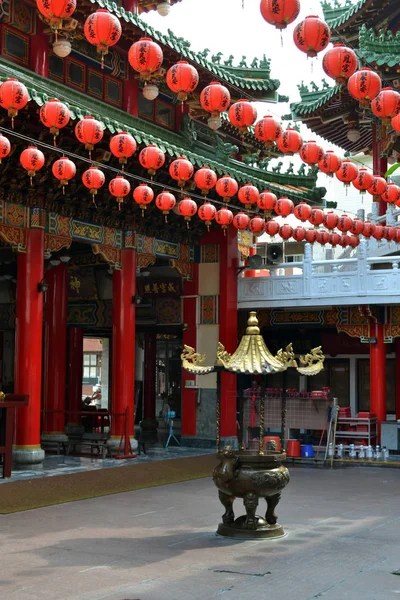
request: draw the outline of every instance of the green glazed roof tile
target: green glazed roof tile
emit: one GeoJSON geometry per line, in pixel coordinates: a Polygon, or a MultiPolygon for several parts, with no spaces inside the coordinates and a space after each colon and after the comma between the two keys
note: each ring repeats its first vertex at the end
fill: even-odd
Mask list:
{"type": "Polygon", "coordinates": [[[348,21],[351,17],[362,9],[370,0],[359,0],[353,4],[336,8],[331,8],[327,2],[324,2],[322,5],[324,16],[328,25],[331,29],[335,29],[339,27],[348,21]]]}

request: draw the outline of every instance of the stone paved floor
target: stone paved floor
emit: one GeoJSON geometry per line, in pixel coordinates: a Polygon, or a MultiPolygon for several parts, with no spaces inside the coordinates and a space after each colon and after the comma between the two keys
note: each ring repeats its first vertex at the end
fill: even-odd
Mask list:
{"type": "MultiPolygon", "coordinates": [[[[0,599],[5,600],[208,600],[220,597],[227,600],[273,599],[286,600],[388,600],[400,597],[400,516],[399,512],[400,474],[397,469],[358,468],[334,469],[291,467],[292,479],[278,508],[279,521],[285,525],[288,536],[280,540],[265,542],[237,541],[216,537],[214,533],[222,510],[210,478],[87,500],[0,517],[0,599]]],[[[242,511],[238,500],[237,513],[242,511]]]]}

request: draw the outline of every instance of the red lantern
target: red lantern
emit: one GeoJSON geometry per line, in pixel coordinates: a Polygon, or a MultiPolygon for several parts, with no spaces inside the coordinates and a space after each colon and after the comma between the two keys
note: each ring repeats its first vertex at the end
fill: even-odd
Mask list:
{"type": "Polygon", "coordinates": [[[234,179],[227,175],[225,175],[218,180],[216,184],[216,191],[219,196],[223,198],[224,202],[228,203],[234,195],[235,196],[238,190],[238,183],[234,179]]]}
{"type": "Polygon", "coordinates": [[[285,224],[281,226],[279,232],[280,237],[284,240],[287,240],[291,238],[293,234],[293,229],[290,225],[286,224],[285,224]]]}
{"type": "Polygon", "coordinates": [[[189,222],[194,215],[196,214],[197,210],[197,203],[190,198],[187,197],[178,203],[178,210],[181,216],[183,216],[187,222],[187,226],[189,229],[189,222]]]}
{"type": "Polygon", "coordinates": [[[171,178],[178,182],[178,184],[182,189],[185,184],[193,175],[194,171],[194,167],[190,161],[183,157],[179,157],[170,164],[169,171],[171,178]]]}
{"type": "Polygon", "coordinates": [[[276,214],[285,218],[286,217],[293,213],[294,209],[294,205],[292,201],[287,197],[283,197],[278,199],[275,206],[275,210],[276,214]]]}
{"type": "Polygon", "coordinates": [[[329,212],[325,214],[324,215],[323,224],[327,229],[332,230],[336,228],[338,223],[339,219],[338,215],[332,211],[329,212]]]}
{"type": "Polygon", "coordinates": [[[349,239],[350,239],[348,235],[347,234],[344,234],[340,235],[339,245],[344,248],[348,246],[349,244],[349,239]]]}
{"type": "Polygon", "coordinates": [[[250,230],[254,235],[259,236],[263,234],[264,232],[265,226],[265,222],[263,218],[256,216],[250,220],[249,227],[250,230]]]}
{"type": "Polygon", "coordinates": [[[399,228],[395,228],[395,236],[394,240],[396,244],[399,244],[400,242],[400,230],[399,228]]]}
{"type": "Polygon", "coordinates": [[[208,202],[206,202],[198,208],[198,215],[200,219],[204,221],[207,228],[207,230],[209,230],[211,223],[211,221],[215,219],[216,215],[216,210],[215,206],[208,202]]]}
{"type": "Polygon", "coordinates": [[[362,233],[364,237],[369,238],[372,236],[373,236],[375,229],[376,225],[368,221],[365,221],[364,224],[363,231],[362,233]]]}
{"type": "Polygon", "coordinates": [[[36,0],[36,4],[39,11],[49,22],[51,30],[57,34],[58,30],[62,28],[62,21],[71,17],[76,8],[76,0],[36,0]]]}
{"type": "Polygon", "coordinates": [[[118,175],[113,179],[109,182],[109,190],[111,195],[115,197],[118,204],[118,210],[120,210],[120,207],[123,202],[125,197],[130,193],[131,187],[129,181],[125,179],[122,175],[118,175]]]}
{"type": "Polygon", "coordinates": [[[288,128],[280,134],[277,140],[277,145],[279,150],[290,157],[299,151],[303,143],[302,137],[296,130],[291,128],[288,128]]]}
{"type": "Polygon", "coordinates": [[[338,180],[344,183],[345,187],[349,187],[351,182],[357,177],[358,173],[358,169],[354,163],[347,159],[344,159],[336,174],[335,174],[338,180]]]}
{"type": "Polygon", "coordinates": [[[221,112],[223,112],[227,110],[231,101],[230,94],[227,88],[222,85],[218,82],[211,82],[209,86],[205,87],[200,94],[200,102],[203,109],[211,113],[212,117],[218,118],[221,112]]]}
{"type": "Polygon", "coordinates": [[[223,230],[225,231],[229,225],[233,222],[238,229],[245,229],[250,221],[249,217],[243,213],[238,213],[235,218],[239,217],[235,224],[234,218],[233,217],[233,213],[225,207],[223,207],[216,213],[215,218],[216,222],[220,225],[223,230]],[[240,215],[247,218],[247,223],[243,226],[244,221],[240,219],[240,215]]]}
{"type": "Polygon", "coordinates": [[[400,187],[398,186],[394,183],[391,182],[387,184],[387,190],[381,196],[382,200],[383,200],[388,203],[392,204],[397,203],[397,202],[400,198],[400,187]]]}
{"type": "Polygon", "coordinates": [[[274,237],[275,235],[279,233],[280,227],[279,223],[276,221],[272,220],[265,222],[265,231],[269,236],[274,237]]]}
{"type": "Polygon", "coordinates": [[[348,216],[344,214],[342,214],[339,219],[338,221],[337,228],[344,233],[345,232],[349,231],[351,228],[353,223],[352,219],[348,216]]]}
{"type": "Polygon", "coordinates": [[[298,49],[306,53],[308,57],[315,57],[322,50],[326,48],[330,40],[330,30],[327,24],[321,20],[318,16],[307,16],[304,20],[298,23],[294,30],[293,34],[294,42],[298,49]]]}
{"type": "Polygon", "coordinates": [[[259,196],[258,201],[257,199],[257,204],[260,209],[264,211],[264,216],[270,216],[276,205],[277,201],[277,196],[271,192],[267,191],[263,191],[259,196]]]}
{"type": "Polygon", "coordinates": [[[326,174],[331,177],[337,172],[341,165],[341,159],[331,150],[327,150],[323,155],[321,159],[318,163],[319,169],[326,174]]]}
{"type": "Polygon", "coordinates": [[[186,61],[180,61],[174,65],[167,71],[166,80],[167,85],[171,91],[177,94],[178,99],[182,102],[186,101],[189,94],[195,90],[199,82],[199,76],[197,70],[190,64],[186,61]]]}
{"type": "Polygon", "coordinates": [[[309,243],[315,243],[317,240],[318,233],[316,229],[307,229],[305,232],[305,240],[309,243]]]}
{"type": "Polygon", "coordinates": [[[312,209],[308,204],[304,202],[300,202],[299,204],[295,206],[294,211],[293,211],[296,218],[303,222],[307,221],[311,215],[312,209]]]}
{"type": "Polygon", "coordinates": [[[392,117],[391,123],[393,128],[395,129],[396,133],[400,134],[400,114],[399,112],[396,116],[392,117]]]}
{"type": "Polygon", "coordinates": [[[355,235],[350,235],[352,236],[348,236],[348,245],[353,248],[359,247],[360,241],[359,237],[355,235]]]}
{"type": "Polygon", "coordinates": [[[295,241],[300,242],[304,240],[305,238],[305,229],[302,227],[299,226],[293,229],[293,231],[292,236],[295,241]]]}
{"type": "Polygon", "coordinates": [[[10,116],[12,120],[12,128],[14,125],[14,119],[17,115],[19,110],[23,109],[28,102],[29,98],[28,91],[25,85],[14,78],[9,78],[0,85],[0,106],[8,111],[8,116],[10,116]]]}
{"type": "Polygon", "coordinates": [[[215,172],[208,167],[204,166],[196,171],[194,175],[194,180],[197,186],[201,191],[204,196],[207,195],[208,191],[216,185],[217,181],[217,176],[215,172]]]}
{"type": "Polygon", "coordinates": [[[317,227],[323,223],[324,221],[324,217],[325,217],[324,213],[321,209],[317,208],[313,208],[310,215],[309,219],[308,219],[310,223],[317,227]]]}
{"type": "Polygon", "coordinates": [[[141,184],[135,188],[133,192],[133,197],[135,201],[139,206],[142,211],[142,218],[144,215],[144,210],[146,210],[148,204],[151,203],[154,197],[154,192],[151,187],[145,184],[141,184]]]}
{"type": "Polygon", "coordinates": [[[104,185],[105,181],[105,177],[103,172],[95,166],[92,166],[83,173],[82,177],[82,181],[85,187],[89,189],[92,196],[92,200],[94,204],[94,196],[97,195],[97,191],[104,185]]]}
{"type": "Polygon", "coordinates": [[[100,122],[96,120],[93,116],[85,116],[82,120],[78,121],[75,127],[75,134],[77,138],[80,142],[85,144],[85,149],[89,150],[89,158],[90,156],[95,144],[99,143],[103,137],[103,128],[100,122]]]}
{"type": "Polygon", "coordinates": [[[45,160],[43,153],[34,146],[29,146],[27,149],[23,150],[20,156],[20,162],[30,178],[30,183],[32,186],[32,179],[36,174],[36,172],[42,168],[44,164],[45,160]]]}
{"type": "Polygon", "coordinates": [[[353,186],[360,191],[361,194],[365,194],[366,190],[370,188],[373,183],[374,177],[366,168],[359,168],[357,176],[352,182],[353,186]]]}
{"type": "Polygon", "coordinates": [[[52,166],[52,172],[54,176],[59,180],[62,187],[63,195],[65,192],[65,187],[68,183],[69,180],[73,178],[76,174],[76,167],[74,163],[69,158],[62,157],[54,162],[52,166]]]}
{"type": "Polygon", "coordinates": [[[128,54],[128,61],[133,69],[140,74],[140,78],[147,81],[154,73],[158,71],[163,61],[163,52],[160,46],[151,39],[152,38],[144,37],[131,45],[128,54]]]}
{"type": "Polygon", "coordinates": [[[330,234],[330,237],[329,242],[333,248],[334,247],[337,246],[340,242],[341,237],[339,233],[334,232],[330,234]]]}
{"type": "Polygon", "coordinates": [[[348,92],[353,98],[359,101],[361,107],[367,107],[370,101],[374,99],[378,95],[381,90],[381,80],[378,74],[368,68],[362,68],[357,71],[349,78],[348,85],[348,92]]]}
{"type": "Polygon", "coordinates": [[[165,155],[155,144],[150,144],[140,151],[139,156],[139,161],[142,167],[146,169],[151,176],[155,174],[157,170],[163,166],[165,162],[165,155]]]}
{"type": "Polygon", "coordinates": [[[40,119],[44,126],[49,128],[54,140],[54,145],[56,145],[56,137],[59,133],[59,130],[65,127],[70,122],[70,112],[67,106],[57,99],[51,99],[42,106],[39,113],[40,119]]]}
{"type": "Polygon", "coordinates": [[[247,228],[249,224],[250,220],[250,218],[246,213],[240,212],[233,218],[233,224],[235,228],[239,230],[243,230],[247,228]]]}
{"type": "Polygon", "coordinates": [[[267,147],[271,147],[278,138],[282,131],[281,125],[279,121],[270,115],[267,115],[255,124],[254,131],[255,136],[259,141],[264,142],[267,147]]]}
{"type": "Polygon", "coordinates": [[[303,144],[300,149],[299,154],[302,161],[310,165],[314,165],[321,161],[323,157],[323,151],[321,147],[314,141],[308,141],[303,144]]]}
{"type": "Polygon", "coordinates": [[[354,51],[343,44],[334,44],[333,48],[328,50],[323,57],[323,69],[328,76],[334,79],[336,84],[340,86],[344,84],[348,78],[356,72],[358,65],[358,61],[357,56],[354,51]]]}
{"type": "Polygon", "coordinates": [[[355,235],[359,235],[363,233],[364,227],[364,221],[356,217],[353,220],[352,226],[350,227],[349,232],[355,235]]]}
{"type": "Polygon", "coordinates": [[[251,209],[252,205],[256,203],[259,197],[259,193],[258,189],[254,186],[250,184],[246,184],[240,188],[238,192],[238,198],[241,203],[244,204],[246,209],[251,209]]]}
{"type": "Polygon", "coordinates": [[[3,159],[7,157],[10,153],[11,149],[11,145],[9,139],[4,136],[0,133],[0,165],[3,159]]]}
{"type": "Polygon", "coordinates": [[[261,0],[260,10],[263,17],[269,24],[274,25],[277,29],[282,30],[286,28],[288,24],[292,23],[297,17],[300,11],[300,4],[299,0],[261,0]]]}
{"type": "Polygon", "coordinates": [[[317,231],[317,236],[316,240],[319,244],[324,245],[326,245],[330,240],[330,235],[327,231],[323,230],[319,230],[321,231],[317,231]]]}
{"type": "MultiPolygon", "coordinates": [[[[110,149],[113,155],[119,159],[119,163],[123,165],[127,164],[127,159],[132,157],[135,152],[137,148],[136,142],[132,135],[126,132],[119,132],[118,134],[113,136],[110,140],[110,149]]],[[[122,166],[122,170],[125,168],[122,166]]]]}
{"type": "Polygon", "coordinates": [[[257,113],[256,109],[252,103],[245,99],[242,99],[235,103],[229,108],[228,113],[228,118],[231,124],[235,127],[241,132],[246,132],[250,126],[254,124],[257,118],[257,113]]]}
{"type": "Polygon", "coordinates": [[[87,18],[84,24],[84,35],[89,43],[97,47],[97,52],[101,54],[101,66],[104,67],[104,57],[108,52],[108,48],[118,43],[122,33],[122,28],[118,18],[106,9],[99,9],[95,12],[90,14],[87,18]]]}
{"type": "Polygon", "coordinates": [[[375,228],[375,229],[372,235],[375,239],[379,241],[383,239],[385,231],[384,230],[384,226],[380,225],[376,225],[375,228]]]}
{"type": "Polygon", "coordinates": [[[373,180],[372,184],[368,189],[368,193],[372,194],[373,195],[379,196],[386,192],[387,188],[387,182],[384,177],[377,176],[373,176],[373,180]]]}
{"type": "Polygon", "coordinates": [[[394,227],[390,226],[386,226],[385,228],[384,226],[384,237],[390,242],[396,239],[396,230],[394,227]]]}
{"type": "Polygon", "coordinates": [[[391,119],[397,115],[400,111],[400,94],[391,88],[387,87],[382,89],[380,93],[372,100],[371,105],[372,112],[378,117],[381,118],[386,125],[390,125],[391,119]]]}
{"type": "Polygon", "coordinates": [[[164,191],[157,195],[155,203],[158,209],[162,211],[165,216],[165,222],[167,222],[167,216],[171,210],[175,207],[176,203],[175,196],[169,192],[164,190],[164,191]]]}

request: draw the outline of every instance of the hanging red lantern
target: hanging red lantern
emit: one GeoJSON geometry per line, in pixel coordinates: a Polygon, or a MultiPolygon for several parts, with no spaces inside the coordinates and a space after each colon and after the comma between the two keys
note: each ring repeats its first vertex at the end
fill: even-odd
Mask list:
{"type": "Polygon", "coordinates": [[[146,210],[149,203],[151,203],[154,197],[154,192],[151,187],[145,184],[141,184],[135,188],[133,192],[133,197],[135,201],[139,206],[142,211],[142,218],[144,215],[144,210],[146,210]]]}
{"type": "Polygon", "coordinates": [[[325,217],[324,213],[321,209],[317,208],[313,208],[310,215],[309,219],[308,219],[310,223],[317,227],[323,223],[324,221],[324,217],[325,217]]]}
{"type": "Polygon", "coordinates": [[[344,234],[340,235],[339,245],[344,248],[346,248],[349,244],[349,237],[347,234],[344,234]]]}
{"type": "Polygon", "coordinates": [[[250,184],[246,184],[240,188],[238,192],[238,198],[241,203],[244,204],[246,209],[251,209],[252,205],[256,203],[259,197],[259,193],[258,189],[254,186],[250,184]]]}
{"type": "Polygon", "coordinates": [[[316,229],[306,229],[305,234],[305,238],[306,242],[311,243],[315,243],[317,240],[317,235],[318,233],[316,229]]]}
{"type": "Polygon", "coordinates": [[[63,20],[70,18],[76,9],[76,0],[36,0],[36,4],[39,11],[46,19],[49,23],[51,30],[55,32],[57,40],[57,37],[58,30],[62,29],[63,20]]]}
{"type": "Polygon", "coordinates": [[[43,153],[34,146],[29,146],[27,149],[23,150],[20,156],[20,162],[30,178],[30,183],[32,186],[32,180],[38,170],[39,170],[43,167],[45,160],[43,153]]]}
{"type": "Polygon", "coordinates": [[[349,230],[349,232],[355,235],[359,235],[363,233],[364,227],[364,221],[363,221],[357,217],[353,219],[352,225],[349,230]]]}
{"type": "Polygon", "coordinates": [[[163,61],[163,52],[160,46],[151,39],[152,38],[144,37],[131,45],[128,54],[128,60],[132,68],[140,74],[140,78],[146,81],[159,70],[163,61]]]}
{"type": "Polygon", "coordinates": [[[95,166],[92,166],[83,173],[82,177],[82,181],[85,187],[89,189],[92,196],[92,200],[94,204],[94,196],[97,195],[97,191],[104,185],[105,181],[105,176],[103,172],[95,166]]]}
{"type": "Polygon", "coordinates": [[[399,133],[400,135],[400,111],[398,114],[393,117],[392,118],[391,122],[392,126],[398,135],[399,133]]]}
{"type": "Polygon", "coordinates": [[[124,166],[127,162],[127,159],[132,157],[135,152],[136,152],[137,146],[136,142],[132,135],[127,132],[119,132],[110,139],[110,149],[112,153],[115,157],[119,159],[119,163],[122,164],[122,170],[124,170],[124,166]]]}
{"type": "Polygon", "coordinates": [[[301,227],[299,226],[293,229],[293,231],[292,236],[294,240],[298,242],[302,242],[305,238],[305,231],[304,227],[301,227]]]}
{"type": "Polygon", "coordinates": [[[383,239],[384,235],[384,226],[380,225],[376,225],[375,228],[375,229],[372,235],[374,238],[375,239],[379,241],[383,239]]]}
{"type": "Polygon", "coordinates": [[[317,236],[316,241],[323,246],[330,242],[330,235],[327,231],[323,230],[319,230],[318,232],[317,230],[317,236]]]}
{"type": "Polygon", "coordinates": [[[334,232],[330,234],[329,244],[330,243],[332,247],[336,247],[340,242],[341,237],[339,233],[334,232]]]}
{"type": "Polygon", "coordinates": [[[294,205],[292,201],[288,198],[287,197],[283,197],[278,199],[274,208],[277,215],[278,215],[285,218],[286,217],[293,213],[294,209],[294,205]]]}
{"type": "Polygon", "coordinates": [[[287,240],[288,240],[292,237],[293,233],[293,229],[290,225],[286,224],[285,224],[280,227],[279,234],[282,239],[286,241],[287,240]]]}
{"type": "Polygon", "coordinates": [[[321,147],[314,141],[308,141],[303,144],[300,149],[299,154],[302,161],[310,165],[314,165],[321,161],[323,157],[323,151],[321,147]]]}
{"type": "Polygon", "coordinates": [[[210,189],[211,189],[216,185],[217,181],[217,175],[213,170],[206,166],[204,166],[196,171],[194,175],[194,180],[197,186],[201,191],[204,196],[206,196],[210,189]]]}
{"type": "Polygon", "coordinates": [[[170,164],[169,171],[171,178],[178,182],[181,189],[193,175],[194,171],[193,165],[190,161],[183,157],[179,157],[170,164]]]}
{"type": "Polygon", "coordinates": [[[265,222],[263,218],[257,216],[253,218],[252,218],[249,223],[249,228],[252,233],[256,236],[259,236],[263,234],[265,230],[265,222]]]}
{"type": "Polygon", "coordinates": [[[209,202],[206,202],[200,206],[198,210],[198,215],[200,219],[204,221],[207,228],[207,230],[209,230],[212,220],[214,220],[216,216],[216,211],[217,213],[215,206],[213,205],[209,202]]]}
{"type": "Polygon", "coordinates": [[[247,100],[243,99],[236,102],[229,108],[228,113],[228,118],[231,124],[243,133],[247,132],[248,128],[252,126],[255,122],[257,118],[257,111],[254,105],[247,100]]]}
{"type": "Polygon", "coordinates": [[[8,115],[12,120],[12,128],[14,125],[14,119],[17,115],[19,110],[23,109],[29,101],[28,91],[25,85],[14,78],[9,78],[0,84],[0,106],[8,111],[8,115]]]}
{"type": "Polygon", "coordinates": [[[200,94],[200,102],[203,109],[211,113],[212,117],[218,118],[221,112],[227,111],[231,100],[229,90],[218,82],[211,82],[209,86],[205,87],[200,94]]]}
{"type": "Polygon", "coordinates": [[[328,25],[317,16],[312,15],[306,17],[303,21],[299,22],[295,28],[293,34],[294,43],[299,50],[306,53],[308,57],[315,57],[321,51],[326,48],[330,41],[330,36],[331,34],[328,25]]]}
{"type": "Polygon", "coordinates": [[[250,218],[246,213],[240,212],[234,216],[233,220],[233,224],[235,228],[239,230],[243,230],[247,228],[249,224],[250,220],[250,218]]]}
{"type": "Polygon", "coordinates": [[[65,157],[62,157],[54,162],[52,166],[52,172],[55,178],[59,180],[62,187],[63,194],[65,194],[65,187],[68,183],[76,174],[76,167],[73,161],[65,157]]]}
{"type": "Polygon", "coordinates": [[[377,176],[373,176],[373,181],[371,185],[368,189],[367,192],[373,195],[379,196],[386,192],[387,188],[387,182],[385,178],[383,177],[377,176]]]}
{"type": "Polygon", "coordinates": [[[7,137],[3,136],[0,132],[0,164],[2,163],[2,159],[6,158],[10,153],[11,149],[11,145],[10,142],[7,137]]]}
{"type": "Polygon", "coordinates": [[[108,48],[118,43],[122,33],[122,28],[118,18],[106,9],[99,9],[95,12],[90,14],[86,19],[84,26],[84,35],[89,43],[96,46],[97,52],[101,54],[101,67],[104,68],[104,57],[108,52],[108,48]]]}
{"type": "Polygon", "coordinates": [[[358,100],[361,107],[363,108],[368,107],[370,102],[378,95],[381,90],[381,80],[378,74],[367,67],[357,70],[349,79],[348,84],[348,92],[354,99],[358,100]]]}
{"type": "Polygon", "coordinates": [[[239,229],[245,229],[250,221],[249,217],[243,213],[238,213],[235,218],[239,217],[235,225],[235,221],[233,215],[233,214],[230,210],[224,207],[216,212],[215,218],[216,222],[220,225],[223,230],[225,231],[229,225],[233,222],[235,226],[239,229]],[[247,223],[243,227],[244,221],[240,219],[240,215],[247,218],[247,223]]]}
{"type": "Polygon", "coordinates": [[[280,134],[277,140],[277,145],[280,151],[289,156],[293,155],[299,151],[303,143],[302,137],[294,128],[288,128],[280,134]]]}
{"type": "Polygon", "coordinates": [[[178,203],[178,210],[181,216],[183,216],[187,222],[187,226],[189,229],[189,223],[192,217],[196,214],[197,210],[197,205],[195,201],[188,197],[187,197],[178,203]]]}
{"type": "Polygon", "coordinates": [[[96,120],[93,116],[85,116],[82,120],[78,121],[75,127],[75,134],[77,138],[81,143],[85,144],[85,149],[89,151],[89,157],[91,157],[91,152],[93,149],[95,144],[99,143],[103,137],[103,128],[100,122],[96,120]]]}
{"type": "Polygon", "coordinates": [[[171,91],[177,94],[177,98],[182,102],[186,101],[189,94],[195,90],[199,82],[199,76],[197,70],[190,64],[186,61],[180,61],[174,65],[167,71],[166,80],[167,85],[171,91]]]}
{"type": "Polygon", "coordinates": [[[286,28],[288,24],[292,23],[298,16],[300,11],[300,4],[299,0],[261,0],[260,8],[261,14],[268,24],[274,25],[277,29],[282,30],[286,28]]]}
{"type": "Polygon", "coordinates": [[[396,244],[399,244],[400,242],[400,230],[399,228],[395,228],[395,236],[394,240],[396,244]]]}
{"type": "Polygon", "coordinates": [[[257,204],[260,209],[264,211],[264,216],[270,216],[276,205],[277,201],[277,196],[269,191],[264,191],[260,193],[260,194],[257,200],[257,204]]]}
{"type": "Polygon", "coordinates": [[[387,185],[386,193],[385,191],[381,196],[381,199],[390,204],[395,204],[400,198],[400,187],[395,184],[396,183],[390,182],[387,185]]]}
{"type": "Polygon", "coordinates": [[[228,203],[234,195],[235,196],[238,190],[238,183],[231,176],[225,175],[219,179],[216,184],[216,191],[220,197],[222,197],[224,202],[228,203]]]}
{"type": "Polygon", "coordinates": [[[358,173],[358,169],[354,163],[347,159],[344,159],[336,174],[335,174],[338,180],[344,183],[345,187],[349,187],[351,182],[357,177],[358,173]]]}
{"type": "Polygon", "coordinates": [[[56,137],[59,133],[59,130],[65,127],[70,122],[70,112],[68,107],[57,99],[50,99],[40,108],[39,117],[44,126],[49,128],[54,140],[54,145],[56,145],[56,137]]]}
{"type": "Polygon", "coordinates": [[[358,236],[354,235],[350,235],[349,237],[348,235],[348,245],[353,248],[355,248],[359,246],[360,242],[360,240],[358,236]]]}
{"type": "Polygon", "coordinates": [[[279,223],[274,220],[270,220],[265,223],[265,231],[269,236],[273,237],[277,234],[279,233],[280,227],[279,223]]]}
{"type": "Polygon", "coordinates": [[[363,229],[362,234],[364,237],[369,238],[373,236],[375,229],[376,225],[368,221],[366,221],[365,220],[363,229]]]}
{"type": "Polygon", "coordinates": [[[318,163],[318,168],[324,173],[331,177],[337,172],[341,165],[341,159],[331,150],[327,150],[323,155],[321,159],[318,163]]]}
{"type": "Polygon", "coordinates": [[[357,176],[352,182],[353,186],[363,194],[370,188],[373,183],[374,178],[373,174],[369,172],[366,168],[359,168],[357,176]]]}
{"type": "Polygon", "coordinates": [[[382,89],[378,95],[372,100],[371,105],[372,112],[378,117],[383,120],[383,124],[390,125],[392,118],[398,115],[400,111],[400,94],[391,88],[387,87],[382,89]]]}
{"type": "Polygon", "coordinates": [[[143,148],[139,154],[139,161],[142,167],[146,169],[151,176],[155,174],[157,170],[163,166],[165,162],[165,155],[157,146],[153,144],[149,144],[147,147],[143,148]]]}
{"type": "Polygon", "coordinates": [[[338,229],[344,233],[350,230],[352,226],[353,222],[353,221],[348,215],[344,214],[342,214],[339,218],[337,226],[337,230],[338,229]]]}
{"type": "Polygon", "coordinates": [[[323,69],[328,76],[334,79],[337,85],[342,86],[350,76],[356,72],[358,65],[358,58],[354,51],[343,44],[334,44],[333,48],[329,49],[325,54],[323,58],[323,69]]]}
{"type": "Polygon", "coordinates": [[[282,132],[282,127],[279,121],[270,115],[266,115],[260,120],[255,124],[254,131],[255,137],[260,141],[264,143],[267,147],[271,147],[277,140],[279,136],[282,132]]]}
{"type": "Polygon", "coordinates": [[[118,204],[118,209],[120,211],[121,205],[124,201],[124,198],[130,193],[131,187],[129,181],[125,179],[122,175],[118,175],[113,179],[109,183],[109,191],[115,198],[118,204]]]}
{"type": "Polygon", "coordinates": [[[162,211],[165,216],[165,222],[167,222],[167,216],[171,210],[175,207],[176,203],[175,196],[171,193],[165,190],[157,195],[155,203],[158,209],[162,211]]]}
{"type": "Polygon", "coordinates": [[[329,213],[324,214],[323,224],[327,229],[332,230],[336,228],[338,223],[339,219],[338,215],[332,211],[327,212],[329,213]]]}
{"type": "Polygon", "coordinates": [[[396,230],[394,227],[390,226],[385,226],[384,229],[384,238],[388,241],[390,242],[394,240],[396,236],[396,230]]]}
{"type": "Polygon", "coordinates": [[[312,210],[311,206],[304,202],[300,202],[299,204],[295,206],[294,211],[294,216],[298,219],[303,222],[307,221],[311,215],[312,210]]]}

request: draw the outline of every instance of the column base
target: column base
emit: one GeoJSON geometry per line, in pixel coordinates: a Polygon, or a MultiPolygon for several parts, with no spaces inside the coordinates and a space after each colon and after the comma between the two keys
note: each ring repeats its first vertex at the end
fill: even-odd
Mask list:
{"type": "Polygon", "coordinates": [[[65,427],[65,432],[67,436],[78,437],[79,437],[83,436],[85,429],[83,425],[82,424],[74,423],[68,423],[65,427]]]}
{"type": "MultiPolygon", "coordinates": [[[[116,436],[118,437],[112,437],[108,440],[107,441],[107,448],[108,448],[111,455],[113,455],[117,454],[119,448],[120,442],[120,436],[116,436]]],[[[138,448],[138,444],[137,440],[133,437],[130,437],[130,441],[132,450],[134,452],[136,452],[138,448]]],[[[122,444],[121,453],[123,453],[123,446],[122,444]]]]}
{"type": "Polygon", "coordinates": [[[13,449],[13,461],[18,465],[34,465],[42,463],[45,457],[45,453],[43,449],[39,446],[20,446],[13,449]]]}

